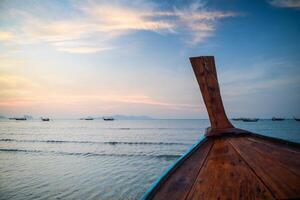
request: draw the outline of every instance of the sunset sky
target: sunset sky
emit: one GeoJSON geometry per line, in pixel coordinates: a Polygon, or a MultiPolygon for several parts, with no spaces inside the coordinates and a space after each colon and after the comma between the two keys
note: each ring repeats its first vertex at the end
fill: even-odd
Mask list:
{"type": "Polygon", "coordinates": [[[267,117],[278,116],[287,117],[300,116],[300,0],[264,0],[250,1],[228,0],[194,1],[183,0],[169,1],[135,1],[131,0],[119,1],[89,1],[55,0],[51,1],[17,0],[0,0],[0,115],[9,116],[18,116],[29,114],[36,117],[47,116],[54,118],[76,118],[84,116],[96,116],[120,114],[133,115],[146,115],[158,118],[207,118],[201,95],[188,58],[192,56],[207,55],[215,55],[222,96],[229,117],[245,116],[252,117],[267,117]]]}

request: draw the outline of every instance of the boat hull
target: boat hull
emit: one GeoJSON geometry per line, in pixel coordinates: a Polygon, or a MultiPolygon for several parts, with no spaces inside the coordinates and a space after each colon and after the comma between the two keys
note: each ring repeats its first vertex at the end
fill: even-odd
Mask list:
{"type": "Polygon", "coordinates": [[[263,136],[256,134],[242,134],[238,135],[215,136],[203,138],[191,151],[185,155],[165,173],[145,195],[142,199],[241,199],[247,199],[250,197],[257,199],[296,199],[300,198],[300,148],[299,144],[263,136]]]}
{"type": "MultiPolygon", "coordinates": [[[[211,127],[206,130],[205,137],[190,151],[178,160],[154,185],[145,195],[142,199],[155,199],[159,200],[168,199],[176,200],[197,199],[201,200],[212,199],[300,199],[300,146],[299,144],[259,135],[243,130],[234,127],[227,118],[220,94],[220,92],[214,60],[213,56],[203,56],[199,57],[190,58],[191,63],[199,85],[205,105],[208,111],[211,127]]],[[[257,121],[258,119],[251,119],[250,121],[257,121]]]]}
{"type": "Polygon", "coordinates": [[[260,119],[244,119],[241,121],[246,122],[256,122],[260,119]]]}

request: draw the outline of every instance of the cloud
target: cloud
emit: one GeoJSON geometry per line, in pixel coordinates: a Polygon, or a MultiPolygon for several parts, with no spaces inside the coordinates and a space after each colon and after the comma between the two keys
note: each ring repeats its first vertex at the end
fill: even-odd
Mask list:
{"type": "Polygon", "coordinates": [[[124,96],[115,98],[111,98],[115,100],[114,101],[126,103],[141,104],[142,104],[165,107],[177,110],[178,109],[199,109],[200,106],[198,105],[182,104],[178,103],[174,103],[163,101],[157,100],[148,96],[144,95],[139,95],[137,96],[124,96]]]}
{"type": "Polygon", "coordinates": [[[34,88],[38,87],[38,84],[30,80],[20,76],[13,75],[1,74],[0,77],[0,83],[1,87],[0,88],[2,92],[5,89],[9,89],[26,88],[34,88]]]}
{"type": "Polygon", "coordinates": [[[273,0],[268,2],[273,6],[277,7],[290,8],[300,8],[300,0],[273,0]]]}
{"type": "Polygon", "coordinates": [[[11,86],[11,82],[17,79],[6,81],[8,80],[1,80],[0,78],[0,83],[4,82],[8,82],[11,87],[3,89],[0,93],[0,106],[18,106],[35,105],[39,105],[43,104],[51,106],[59,104],[64,105],[70,105],[74,107],[79,106],[87,105],[91,107],[101,104],[103,107],[116,105],[120,106],[129,104],[137,106],[142,105],[161,108],[169,110],[174,110],[195,111],[200,109],[200,105],[192,105],[188,104],[174,103],[166,101],[159,100],[146,95],[123,95],[103,94],[99,95],[89,94],[66,94],[54,92],[48,89],[47,92],[43,90],[43,86],[34,85],[35,88],[30,87],[30,90],[27,90],[28,86],[33,83],[23,79],[17,80],[19,84],[20,83],[25,83],[26,85],[21,88],[17,88],[15,84],[11,86]]]}
{"type": "Polygon", "coordinates": [[[223,18],[233,17],[238,15],[237,13],[229,12],[211,11],[207,11],[203,5],[198,3],[193,3],[188,8],[179,10],[175,8],[173,15],[178,17],[178,20],[176,22],[176,30],[183,32],[189,32],[188,36],[192,39],[187,43],[193,44],[197,44],[201,42],[208,37],[212,36],[216,29],[216,22],[223,18]]]}
{"type": "Polygon", "coordinates": [[[90,47],[86,46],[88,47],[62,47],[57,49],[60,51],[71,53],[77,53],[81,54],[94,53],[101,51],[106,51],[104,50],[113,49],[111,48],[102,48],[90,47]]]}
{"type": "Polygon", "coordinates": [[[0,74],[0,110],[1,106],[14,107],[19,107],[39,105],[52,106],[54,107],[58,105],[66,105],[75,107],[84,105],[88,107],[93,107],[94,105],[111,106],[127,107],[129,105],[137,106],[142,105],[147,107],[171,110],[198,111],[200,107],[199,105],[187,104],[175,102],[171,100],[165,100],[150,96],[145,94],[127,90],[126,93],[120,94],[121,93],[110,88],[106,89],[97,89],[89,91],[85,88],[83,89],[79,89],[75,86],[75,90],[73,86],[64,87],[59,84],[55,84],[44,81],[38,81],[32,78],[27,77],[23,75],[5,74],[0,74]]]}
{"type": "Polygon", "coordinates": [[[289,64],[284,60],[276,59],[278,60],[271,60],[263,61],[254,65],[243,68],[234,68],[234,70],[229,70],[221,72],[219,76],[221,89],[224,93],[225,98],[229,98],[233,99],[237,98],[241,96],[247,96],[249,95],[254,96],[258,93],[270,91],[274,89],[284,88],[288,88],[289,86],[298,85],[300,84],[300,78],[298,70],[293,68],[289,68],[289,64]]]}
{"type": "Polygon", "coordinates": [[[1,106],[4,102],[8,106],[15,98],[22,99],[22,101],[27,98],[30,97],[34,96],[36,91],[37,91],[42,88],[41,87],[38,83],[27,78],[22,76],[5,74],[0,74],[0,102],[1,106]]]}
{"type": "Polygon", "coordinates": [[[161,19],[154,19],[156,16],[156,12],[151,9],[153,8],[145,8],[145,6],[135,6],[135,7],[124,4],[125,5],[116,4],[110,5],[96,3],[91,5],[81,7],[81,10],[94,21],[97,22],[96,30],[101,32],[105,32],[113,35],[118,34],[116,35],[127,33],[130,31],[140,30],[144,30],[157,32],[165,30],[169,31],[174,28],[174,24],[170,21],[165,20],[161,19]]]}
{"type": "MultiPolygon", "coordinates": [[[[48,14],[39,15],[36,10],[25,9],[13,10],[10,16],[14,17],[17,23],[11,27],[12,32],[3,32],[2,37],[0,31],[0,38],[8,40],[14,39],[14,42],[21,45],[40,43],[45,43],[49,44],[58,50],[70,53],[94,53],[115,48],[117,47],[111,44],[118,38],[140,31],[148,31],[160,34],[176,34],[189,44],[198,44],[214,34],[217,28],[217,22],[222,19],[238,15],[232,12],[211,11],[198,1],[180,8],[174,7],[164,10],[160,9],[159,4],[149,3],[138,1],[127,2],[125,1],[113,1],[108,4],[101,1],[82,1],[69,8],[77,14],[66,16],[54,10],[48,14]],[[74,45],[70,47],[69,45],[64,46],[64,42],[68,41],[80,43],[89,41],[89,45],[74,45]],[[63,42],[58,46],[56,43],[63,42]],[[90,43],[94,40],[94,44],[90,43]]],[[[40,3],[34,6],[47,13],[48,12],[44,4],[40,3]]]]}
{"type": "Polygon", "coordinates": [[[25,64],[26,62],[26,60],[18,58],[12,58],[6,55],[7,54],[4,54],[0,55],[0,76],[0,78],[2,74],[1,73],[3,73],[2,70],[16,69],[16,68],[25,64]]]}
{"type": "Polygon", "coordinates": [[[60,42],[53,42],[53,44],[59,52],[60,51],[70,53],[84,54],[95,53],[99,52],[104,51],[115,49],[115,47],[111,46],[105,46],[103,43],[101,47],[98,47],[98,43],[94,44],[90,42],[86,42],[62,41],[64,42],[58,41],[60,42]]]}
{"type": "Polygon", "coordinates": [[[13,39],[13,34],[11,32],[7,31],[0,31],[0,41],[9,41],[13,39]]]}

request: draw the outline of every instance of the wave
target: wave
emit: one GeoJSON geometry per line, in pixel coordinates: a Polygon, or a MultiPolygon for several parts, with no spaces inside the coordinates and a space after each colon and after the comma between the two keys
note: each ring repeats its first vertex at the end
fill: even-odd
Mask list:
{"type": "Polygon", "coordinates": [[[131,142],[113,141],[102,142],[92,141],[77,141],[59,140],[23,140],[11,139],[7,138],[5,139],[0,139],[1,142],[16,142],[35,143],[69,143],[93,144],[99,144],[118,145],[191,145],[191,143],[186,143],[168,142],[131,142]]]}
{"type": "Polygon", "coordinates": [[[182,143],[170,142],[172,143],[164,142],[103,142],[104,144],[108,144],[112,145],[121,144],[136,145],[191,145],[188,143],[182,143]]]}
{"type": "Polygon", "coordinates": [[[27,153],[36,153],[55,154],[60,155],[79,156],[89,157],[96,156],[116,157],[146,157],[162,159],[170,160],[175,159],[180,157],[182,155],[172,154],[161,154],[157,155],[147,154],[111,154],[103,153],[85,152],[87,153],[79,152],[71,152],[51,151],[34,150],[20,149],[12,149],[0,148],[0,152],[13,152],[18,153],[16,152],[27,153]]]}
{"type": "Polygon", "coordinates": [[[40,153],[44,151],[38,150],[32,150],[18,149],[6,149],[0,148],[0,151],[7,152],[25,152],[40,153]]]}
{"type": "MultiPolygon", "coordinates": [[[[204,128],[168,128],[164,127],[150,128],[137,128],[123,127],[120,127],[116,128],[96,128],[99,130],[105,130],[118,131],[118,133],[120,133],[125,132],[130,130],[135,131],[141,130],[140,131],[146,130],[153,131],[157,130],[158,131],[167,130],[174,131],[172,130],[187,131],[192,131],[203,132],[204,128]]],[[[33,132],[22,133],[10,132],[5,134],[10,135],[30,135],[39,135],[39,136],[43,135],[48,136],[46,135],[51,135],[53,134],[43,133],[31,133],[33,132]]],[[[77,130],[79,128],[77,127],[70,127],[68,130],[74,129],[73,128],[77,130]]],[[[87,131],[89,130],[88,128],[87,131]]],[[[93,133],[92,135],[94,135],[93,133]]]]}
{"type": "Polygon", "coordinates": [[[177,128],[163,127],[147,128],[132,128],[126,127],[122,127],[120,128],[103,128],[101,129],[117,130],[202,130],[202,128],[177,128]]]}

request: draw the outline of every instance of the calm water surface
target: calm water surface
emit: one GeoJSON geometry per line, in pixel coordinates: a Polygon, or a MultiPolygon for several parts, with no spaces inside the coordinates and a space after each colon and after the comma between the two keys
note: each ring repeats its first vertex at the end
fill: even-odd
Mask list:
{"type": "MultiPolygon", "coordinates": [[[[97,120],[91,121],[69,120],[57,120],[45,122],[31,120],[29,121],[0,121],[0,199],[103,199],[139,199],[151,185],[163,172],[170,165],[199,140],[201,135],[209,124],[208,120],[123,120],[107,121],[97,120]]],[[[270,120],[261,120],[255,123],[232,122],[238,127],[262,134],[285,139],[300,143],[300,123],[293,120],[287,120],[279,122],[274,122],[270,120]]]]}

